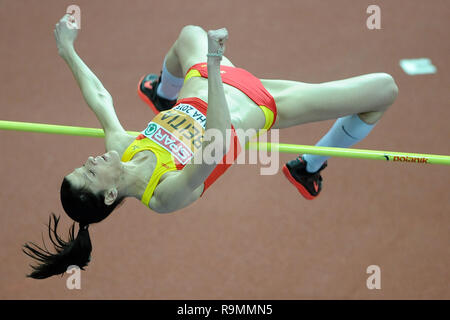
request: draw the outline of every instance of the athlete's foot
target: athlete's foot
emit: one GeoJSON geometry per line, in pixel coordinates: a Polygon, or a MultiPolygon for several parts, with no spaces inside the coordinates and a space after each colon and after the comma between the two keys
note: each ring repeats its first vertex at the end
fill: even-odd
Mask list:
{"type": "Polygon", "coordinates": [[[157,89],[160,83],[161,77],[155,74],[149,74],[142,77],[138,84],[138,93],[140,97],[144,102],[148,104],[151,109],[157,114],[161,111],[167,110],[172,108],[175,104],[177,100],[170,100],[160,97],[157,93],[157,89]]]}
{"type": "Polygon", "coordinates": [[[321,171],[326,168],[327,162],[324,163],[318,171],[314,173],[310,173],[306,171],[306,161],[300,156],[296,159],[290,161],[283,166],[282,170],[287,179],[295,186],[302,196],[309,200],[315,199],[320,193],[322,188],[322,178],[320,174],[321,171]]]}

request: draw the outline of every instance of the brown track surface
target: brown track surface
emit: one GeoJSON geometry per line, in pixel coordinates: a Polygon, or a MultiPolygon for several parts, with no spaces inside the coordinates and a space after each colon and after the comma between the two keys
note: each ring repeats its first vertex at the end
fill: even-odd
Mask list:
{"type": "MultiPolygon", "coordinates": [[[[59,189],[62,178],[92,155],[104,153],[103,139],[0,131],[0,207],[0,299],[398,299],[450,299],[450,234],[449,167],[339,158],[331,159],[324,173],[324,188],[320,197],[313,201],[304,200],[279,172],[276,176],[259,176],[259,166],[236,165],[211,188],[200,201],[178,213],[163,215],[152,213],[136,200],[129,200],[110,218],[90,228],[93,245],[93,260],[82,276],[82,290],[68,290],[65,286],[67,275],[41,281],[25,278],[30,260],[21,251],[21,245],[27,241],[40,242],[50,211],[62,216],[64,234],[70,221],[63,211],[59,198],[59,189]],[[382,290],[368,290],[366,268],[371,264],[380,265],[382,290]]],[[[142,74],[160,71],[164,55],[184,25],[196,24],[208,29],[227,27],[230,35],[226,53],[234,63],[262,78],[289,79],[307,82],[323,82],[374,72],[387,72],[393,75],[399,87],[398,99],[370,135],[356,148],[439,154],[450,154],[449,56],[448,19],[450,8],[448,1],[342,1],[255,0],[249,1],[76,1],[81,8],[81,30],[76,45],[78,52],[114,97],[116,112],[127,130],[141,131],[154,114],[137,97],[136,84],[142,74]],[[397,64],[401,58],[430,57],[439,71],[434,75],[408,76],[397,64]],[[374,2],[381,7],[382,30],[367,30],[365,9],[374,2]]],[[[0,2],[0,119],[92,127],[99,127],[97,120],[86,105],[68,68],[58,56],[52,29],[72,1],[7,1],[0,2]]],[[[332,120],[280,131],[281,142],[312,145],[332,126],[332,120]]],[[[280,160],[283,164],[295,156],[283,154],[280,160]]]]}

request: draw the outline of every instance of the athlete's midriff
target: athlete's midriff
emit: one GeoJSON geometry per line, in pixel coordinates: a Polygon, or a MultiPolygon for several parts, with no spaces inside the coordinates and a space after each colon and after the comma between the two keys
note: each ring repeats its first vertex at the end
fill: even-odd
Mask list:
{"type": "MultiPolygon", "coordinates": [[[[252,101],[248,96],[238,89],[230,85],[224,84],[224,91],[227,98],[228,108],[229,108],[231,121],[234,127],[245,130],[250,129],[258,129],[263,128],[265,121],[265,117],[259,106],[252,101]]],[[[208,103],[208,79],[200,77],[191,77],[184,85],[179,95],[179,99],[191,97],[197,97],[208,103]]]]}

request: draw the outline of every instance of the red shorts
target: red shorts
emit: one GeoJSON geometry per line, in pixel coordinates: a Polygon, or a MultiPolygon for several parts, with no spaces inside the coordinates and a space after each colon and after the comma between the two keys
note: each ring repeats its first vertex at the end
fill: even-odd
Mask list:
{"type": "MultiPolygon", "coordinates": [[[[245,94],[262,109],[265,115],[266,119],[265,129],[269,130],[275,122],[277,115],[277,110],[275,101],[271,94],[266,90],[259,79],[244,69],[226,66],[221,66],[221,75],[223,83],[233,86],[245,94]]],[[[229,151],[204,182],[204,189],[202,195],[234,162],[241,151],[240,143],[233,126],[232,129],[231,143],[229,151]]],[[[208,78],[207,63],[199,63],[192,66],[186,74],[185,81],[194,76],[200,76],[204,78],[208,78]]],[[[187,98],[177,101],[177,104],[182,103],[192,104],[200,110],[207,110],[207,103],[200,99],[196,98],[187,98]]]]}
{"type": "MultiPolygon", "coordinates": [[[[221,66],[221,75],[223,83],[233,86],[244,93],[253,101],[262,108],[266,118],[266,122],[265,129],[269,130],[272,127],[276,120],[277,114],[277,110],[275,101],[272,95],[264,87],[259,79],[246,70],[239,68],[227,66],[221,66]],[[267,119],[268,113],[263,109],[266,108],[271,111],[270,119],[267,119]]],[[[188,71],[186,75],[185,81],[191,77],[196,76],[200,76],[204,78],[208,78],[207,63],[199,63],[192,66],[188,71]],[[194,72],[191,70],[196,70],[199,72],[194,72]]]]}

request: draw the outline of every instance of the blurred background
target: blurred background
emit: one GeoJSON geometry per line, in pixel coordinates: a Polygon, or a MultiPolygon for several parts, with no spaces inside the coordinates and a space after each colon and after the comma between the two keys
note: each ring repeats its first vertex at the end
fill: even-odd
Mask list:
{"type": "MultiPolygon", "coordinates": [[[[104,139],[0,131],[0,262],[0,299],[449,299],[450,257],[450,204],[448,192],[450,174],[448,166],[395,163],[369,160],[333,158],[323,173],[324,187],[318,200],[308,201],[300,196],[279,171],[277,175],[260,176],[260,165],[236,165],[217,181],[200,201],[179,212],[163,215],[151,212],[135,199],[129,199],[106,220],[90,228],[93,250],[91,263],[82,274],[81,290],[68,290],[66,284],[67,274],[40,281],[26,278],[31,260],[20,251],[26,241],[41,243],[51,211],[62,216],[61,232],[66,236],[71,222],[62,209],[58,191],[63,177],[84,162],[88,156],[105,152],[104,139]],[[369,290],[366,285],[369,265],[378,265],[381,271],[381,290],[369,290]]],[[[81,8],[81,29],[75,46],[79,55],[99,78],[113,97],[117,115],[127,130],[141,131],[154,115],[136,93],[138,78],[147,73],[159,73],[165,55],[184,25],[193,24],[209,29],[225,27],[230,31],[226,54],[236,66],[245,68],[260,78],[286,79],[314,83],[336,80],[373,72],[387,72],[394,77],[399,88],[399,97],[368,137],[354,148],[450,155],[449,60],[450,46],[448,39],[450,6],[448,1],[284,0],[198,0],[184,1],[142,0],[50,1],[0,0],[0,120],[7,120],[91,127],[101,127],[87,106],[69,69],[58,55],[52,29],[72,3],[81,8]],[[429,58],[437,69],[436,73],[410,76],[400,68],[400,59],[429,58]],[[365,22],[370,15],[365,11],[373,3],[381,9],[381,29],[369,30],[365,22]]],[[[325,121],[280,131],[280,142],[314,145],[334,122],[325,121]]],[[[295,158],[293,154],[281,154],[280,164],[295,158]]]]}

